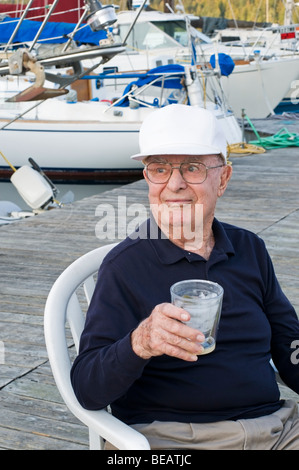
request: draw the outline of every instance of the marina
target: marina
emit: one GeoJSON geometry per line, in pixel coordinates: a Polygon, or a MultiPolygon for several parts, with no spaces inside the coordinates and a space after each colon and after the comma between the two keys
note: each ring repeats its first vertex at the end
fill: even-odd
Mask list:
{"type": "MultiPolygon", "coordinates": [[[[141,205],[148,209],[147,188],[144,179],[75,202],[60,209],[52,210],[35,217],[0,227],[0,261],[1,280],[0,303],[0,449],[21,450],[88,450],[88,429],[78,422],[66,408],[56,388],[48,361],[43,329],[43,312],[49,290],[58,276],[72,261],[92,249],[118,240],[119,230],[115,231],[115,239],[99,239],[96,235],[96,227],[103,213],[100,209],[112,207],[122,227],[130,223],[129,208],[141,209],[141,205]]],[[[264,240],[272,257],[278,278],[286,294],[299,313],[298,291],[299,285],[298,267],[299,261],[298,235],[299,231],[299,169],[298,148],[269,150],[262,154],[231,156],[234,172],[227,191],[219,202],[216,215],[220,220],[242,226],[260,235],[264,240]]],[[[299,396],[281,384],[282,397],[292,397],[299,401],[299,396]]]]}
{"type": "MultiPolygon", "coordinates": [[[[26,15],[34,12],[36,2],[30,0],[20,19],[4,18],[0,25],[0,42],[3,58],[0,67],[0,114],[1,150],[16,168],[24,166],[31,156],[52,180],[76,182],[117,180],[123,184],[129,183],[127,175],[135,173],[135,181],[140,178],[140,164],[127,158],[138,150],[138,130],[145,117],[156,108],[176,102],[197,106],[205,106],[215,114],[224,128],[230,145],[238,143],[242,137],[238,122],[244,110],[251,119],[264,119],[272,113],[285,97],[293,101],[296,96],[295,86],[298,75],[298,52],[293,43],[283,42],[279,34],[274,46],[261,47],[257,50],[253,45],[241,47],[238,41],[229,46],[222,42],[217,43],[191,25],[199,19],[191,15],[156,11],[142,11],[145,4],[137,10],[114,12],[112,6],[102,7],[99,3],[93,12],[93,3],[88,0],[78,9],[79,21],[73,24],[58,20],[53,11],[60,0],[55,0],[44,20],[38,17],[29,20],[26,15]],[[88,13],[88,25],[80,26],[88,13]]],[[[11,177],[11,166],[0,161],[0,178],[11,177]]]]}
{"type": "MultiPolygon", "coordinates": [[[[145,117],[156,108],[176,102],[209,108],[220,121],[233,151],[229,158],[234,170],[228,189],[218,203],[216,217],[221,221],[241,226],[259,235],[266,243],[282,288],[299,314],[298,290],[299,286],[299,165],[298,58],[298,29],[291,25],[288,34],[294,33],[290,43],[281,41],[281,33],[273,48],[267,42],[257,50],[255,40],[245,46],[235,41],[230,44],[218,43],[216,60],[214,42],[189,26],[197,17],[148,11],[133,24],[136,11],[119,15],[101,7],[88,16],[91,30],[89,40],[77,39],[77,32],[87,32],[81,24],[93,7],[92,0],[78,1],[78,12],[63,34],[51,39],[49,48],[40,34],[45,26],[27,20],[37,13],[36,7],[28,10],[35,0],[29,0],[20,19],[3,18],[1,23],[11,26],[10,38],[1,39],[2,56],[0,68],[0,131],[1,139],[0,158],[0,204],[8,201],[39,215],[13,219],[0,225],[0,450],[89,450],[88,429],[73,416],[64,403],[56,387],[49,362],[44,337],[44,308],[51,287],[65,268],[82,255],[100,246],[121,241],[140,223],[150,215],[146,182],[142,179],[142,164],[128,157],[137,152],[139,128],[145,117]],[[51,199],[44,187],[43,199],[26,206],[26,199],[19,196],[9,178],[18,174],[32,156],[58,188],[59,195],[51,191],[51,199]],[[231,70],[225,73],[218,61],[220,53],[227,57],[229,52],[231,70]],[[17,39],[26,23],[31,37],[17,39]],[[256,148],[269,138],[269,147],[261,153],[256,148]],[[283,114],[274,114],[276,108],[291,110],[283,114]],[[66,201],[60,205],[60,196],[66,201]]],[[[52,6],[44,15],[46,21],[60,27],[62,22],[52,11],[60,0],[53,0],[52,6]]],[[[280,382],[281,398],[293,398],[299,402],[299,396],[280,382]]],[[[34,192],[29,173],[17,187],[34,192]]],[[[75,355],[75,347],[70,343],[71,356],[75,355]]]]}

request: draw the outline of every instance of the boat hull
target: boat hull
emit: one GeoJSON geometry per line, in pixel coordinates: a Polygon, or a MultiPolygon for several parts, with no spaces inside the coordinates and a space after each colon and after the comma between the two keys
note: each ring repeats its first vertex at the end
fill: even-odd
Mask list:
{"type": "MultiPolygon", "coordinates": [[[[105,103],[90,102],[84,103],[79,102],[71,104],[59,99],[52,99],[45,102],[27,114],[31,119],[21,119],[11,122],[1,117],[8,109],[0,109],[0,150],[11,164],[17,168],[27,164],[30,157],[34,160],[53,181],[77,181],[109,182],[113,181],[126,182],[133,181],[142,177],[143,163],[129,158],[139,152],[139,130],[144,118],[158,108],[141,107],[134,109],[127,107],[111,107],[105,103]]],[[[232,114],[224,115],[219,109],[217,117],[220,121],[227,136],[228,143],[240,142],[241,130],[232,114]]],[[[0,168],[0,176],[3,180],[11,175],[11,169],[3,159],[3,164],[0,168]]],[[[16,108],[12,112],[11,118],[25,106],[17,104],[16,108]]]]}
{"type": "Polygon", "coordinates": [[[299,77],[299,55],[286,58],[281,57],[279,60],[261,61],[262,62],[255,61],[245,65],[236,66],[234,71],[230,76],[221,78],[223,89],[236,117],[240,118],[242,115],[242,109],[244,109],[246,114],[251,118],[265,118],[274,113],[274,109],[288,92],[290,88],[290,84],[299,77]]]}
{"type": "MultiPolygon", "coordinates": [[[[28,157],[33,158],[49,177],[55,181],[61,180],[66,181],[82,181],[105,182],[116,181],[125,182],[134,180],[142,177],[142,164],[130,159],[131,155],[138,152],[138,134],[140,123],[133,123],[119,125],[106,123],[67,122],[55,122],[47,121],[41,122],[23,121],[11,124],[8,128],[1,130],[1,151],[16,168],[28,164],[28,157]]],[[[3,164],[0,168],[0,178],[5,179],[10,177],[12,169],[3,164]]]]}

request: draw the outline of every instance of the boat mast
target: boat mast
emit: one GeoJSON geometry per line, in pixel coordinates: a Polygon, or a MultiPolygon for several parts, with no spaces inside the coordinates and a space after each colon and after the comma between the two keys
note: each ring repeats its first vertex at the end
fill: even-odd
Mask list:
{"type": "Polygon", "coordinates": [[[163,3],[163,9],[164,13],[169,13],[170,10],[174,11],[175,9],[175,4],[174,0],[164,0],[163,3]]]}
{"type": "Polygon", "coordinates": [[[293,10],[295,5],[293,0],[285,0],[284,2],[285,6],[284,25],[289,25],[293,24],[293,10]]]}

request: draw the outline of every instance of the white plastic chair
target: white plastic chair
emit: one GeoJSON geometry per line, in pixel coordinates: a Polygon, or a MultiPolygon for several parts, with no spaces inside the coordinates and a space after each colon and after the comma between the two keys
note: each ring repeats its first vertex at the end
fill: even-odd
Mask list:
{"type": "Polygon", "coordinates": [[[44,323],[45,340],[49,359],[56,385],[64,401],[71,412],[83,423],[89,428],[89,444],[90,450],[100,450],[104,448],[104,440],[108,441],[119,450],[141,450],[150,449],[149,443],[143,435],[113,416],[107,410],[90,411],[83,408],[78,402],[73,390],[70,379],[71,362],[66,334],[68,321],[77,353],[80,338],[84,325],[84,316],[81,305],[82,301],[82,284],[83,286],[87,304],[89,304],[95,285],[94,277],[104,257],[115,244],[110,244],[91,251],[81,257],[68,266],[55,282],[50,292],[45,306],[44,323]]]}

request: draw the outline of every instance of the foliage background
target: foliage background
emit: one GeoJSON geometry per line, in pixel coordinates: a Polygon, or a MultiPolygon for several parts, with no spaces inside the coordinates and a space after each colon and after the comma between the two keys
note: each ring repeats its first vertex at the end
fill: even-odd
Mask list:
{"type": "MultiPolygon", "coordinates": [[[[266,21],[267,13],[268,12],[268,22],[283,24],[284,18],[284,2],[281,0],[225,0],[184,0],[183,4],[187,13],[191,13],[200,16],[223,17],[231,19],[235,18],[241,20],[261,22],[266,21]]],[[[152,0],[151,4],[155,9],[163,10],[163,0],[152,0]]],[[[294,22],[297,22],[295,16],[298,16],[295,11],[294,16],[294,22]]],[[[299,12],[297,7],[297,13],[299,12]]]]}
{"type": "MultiPolygon", "coordinates": [[[[285,8],[284,4],[284,0],[182,0],[186,13],[193,14],[199,16],[222,17],[233,19],[258,22],[267,22],[283,24],[284,22],[284,12],[285,8]]],[[[150,6],[155,9],[164,11],[164,4],[168,0],[150,0],[150,6]]],[[[299,23],[299,6],[294,10],[293,17],[293,23],[299,23]]],[[[121,3],[121,0],[117,1],[117,0],[112,3],[117,4],[121,3]]],[[[175,6],[178,0],[173,0],[175,6]]]]}
{"type": "MultiPolygon", "coordinates": [[[[257,22],[268,22],[282,24],[284,23],[285,0],[181,0],[187,13],[203,17],[224,17],[228,19],[233,19],[257,22]]],[[[150,0],[150,6],[157,10],[164,11],[164,6],[167,2],[176,5],[180,0],[150,0]]],[[[125,9],[131,0],[100,0],[104,4],[112,4],[119,5],[121,9],[125,9]]],[[[0,5],[8,3],[13,4],[27,4],[28,0],[0,0],[0,5]]],[[[293,23],[299,23],[299,6],[294,8],[293,17],[293,23]]],[[[84,4],[84,0],[69,0],[70,8],[75,4],[79,3],[84,4]]],[[[51,4],[53,0],[44,0],[45,4],[51,4]]]]}

